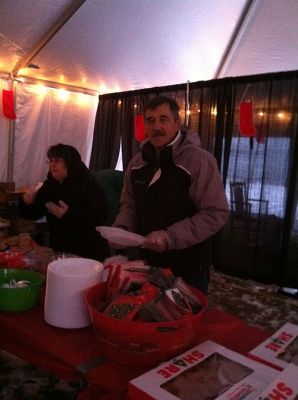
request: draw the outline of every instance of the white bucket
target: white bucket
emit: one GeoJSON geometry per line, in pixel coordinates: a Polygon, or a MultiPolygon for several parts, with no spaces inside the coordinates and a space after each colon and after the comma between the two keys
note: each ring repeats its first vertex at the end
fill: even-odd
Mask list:
{"type": "Polygon", "coordinates": [[[46,287],[44,311],[44,318],[47,323],[54,326],[62,328],[82,328],[90,325],[91,321],[85,301],[84,295],[86,289],[102,281],[103,277],[103,264],[98,261],[90,259],[74,257],[74,258],[59,259],[49,263],[47,271],[46,287]]]}

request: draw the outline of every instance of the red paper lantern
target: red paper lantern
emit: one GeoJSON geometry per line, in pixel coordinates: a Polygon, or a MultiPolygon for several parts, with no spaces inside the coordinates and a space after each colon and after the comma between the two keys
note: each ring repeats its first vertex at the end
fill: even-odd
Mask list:
{"type": "Polygon", "coordinates": [[[254,125],[253,118],[253,104],[251,100],[247,101],[245,101],[240,103],[240,108],[239,112],[240,118],[240,133],[242,136],[251,137],[255,136],[257,131],[254,125]]]}
{"type": "Polygon", "coordinates": [[[12,120],[16,119],[16,115],[14,111],[14,97],[13,90],[7,90],[3,89],[2,94],[2,100],[3,112],[4,116],[12,120]]]}
{"type": "Polygon", "coordinates": [[[144,121],[144,116],[142,115],[137,115],[136,114],[134,123],[135,133],[135,137],[137,141],[141,142],[145,140],[146,139],[144,121]]]}

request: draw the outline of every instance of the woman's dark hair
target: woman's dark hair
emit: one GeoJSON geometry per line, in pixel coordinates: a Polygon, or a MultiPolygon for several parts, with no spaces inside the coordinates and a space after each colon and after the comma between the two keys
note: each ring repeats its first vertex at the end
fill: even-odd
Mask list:
{"type": "Polygon", "coordinates": [[[165,96],[157,96],[151,100],[145,105],[144,110],[144,114],[145,114],[147,110],[154,110],[158,107],[163,104],[168,104],[171,111],[175,120],[179,118],[179,112],[180,108],[176,101],[173,99],[169,97],[165,96]]]}
{"type": "Polygon", "coordinates": [[[47,152],[47,156],[49,160],[53,159],[54,158],[63,158],[65,162],[68,171],[68,175],[70,175],[74,174],[81,168],[83,163],[81,159],[81,157],[77,149],[73,146],[60,143],[50,147],[47,152]]]}

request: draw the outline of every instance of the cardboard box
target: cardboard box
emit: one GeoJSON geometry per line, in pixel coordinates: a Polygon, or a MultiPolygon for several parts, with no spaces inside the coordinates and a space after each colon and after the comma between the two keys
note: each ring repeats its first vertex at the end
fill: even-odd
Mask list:
{"type": "Polygon", "coordinates": [[[298,368],[295,364],[290,363],[264,391],[258,396],[258,400],[294,400],[298,399],[298,368]]]}
{"type": "Polygon", "coordinates": [[[290,323],[285,323],[284,325],[266,340],[259,345],[250,352],[249,356],[268,365],[272,366],[281,370],[285,368],[290,362],[298,366],[298,325],[290,323]]]}
{"type": "Polygon", "coordinates": [[[207,341],[164,363],[154,369],[129,382],[128,392],[129,400],[208,400],[213,399],[224,400],[253,400],[277,377],[278,371],[264,365],[226,348],[212,341],[207,341]]]}

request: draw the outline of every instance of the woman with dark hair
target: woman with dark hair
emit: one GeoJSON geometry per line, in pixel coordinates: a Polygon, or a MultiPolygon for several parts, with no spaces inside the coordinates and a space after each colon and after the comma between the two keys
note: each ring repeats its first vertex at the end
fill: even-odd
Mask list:
{"type": "Polygon", "coordinates": [[[55,252],[69,252],[83,257],[96,259],[101,261],[109,256],[109,247],[107,243],[94,228],[99,225],[103,225],[108,213],[108,204],[103,190],[81,159],[79,152],[72,146],[64,144],[58,144],[50,147],[47,153],[49,168],[47,178],[42,185],[38,185],[31,190],[25,193],[19,206],[21,215],[25,218],[33,220],[46,216],[50,235],[50,245],[55,252]]]}

